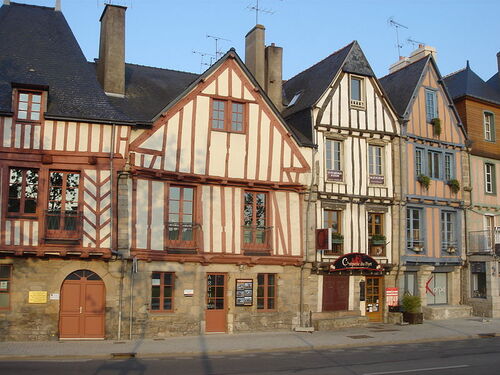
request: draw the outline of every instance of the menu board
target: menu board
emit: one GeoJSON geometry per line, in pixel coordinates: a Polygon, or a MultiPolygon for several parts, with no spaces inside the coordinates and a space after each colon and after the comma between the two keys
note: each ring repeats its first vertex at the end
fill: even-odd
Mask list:
{"type": "Polygon", "coordinates": [[[252,306],[253,302],[253,279],[236,279],[236,297],[235,306],[252,306]]]}

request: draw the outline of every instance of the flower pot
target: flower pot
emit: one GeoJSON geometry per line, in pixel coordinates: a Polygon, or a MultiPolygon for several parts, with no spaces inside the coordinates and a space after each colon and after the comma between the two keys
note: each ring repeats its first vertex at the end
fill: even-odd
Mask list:
{"type": "Polygon", "coordinates": [[[403,312],[403,321],[408,323],[411,324],[423,324],[423,313],[419,312],[420,313],[408,312],[403,312]]]}

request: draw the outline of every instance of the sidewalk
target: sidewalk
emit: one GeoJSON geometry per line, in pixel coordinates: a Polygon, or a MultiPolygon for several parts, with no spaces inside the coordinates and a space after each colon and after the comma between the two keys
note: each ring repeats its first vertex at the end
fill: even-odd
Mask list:
{"type": "Polygon", "coordinates": [[[139,357],[187,356],[255,351],[305,350],[357,346],[388,345],[418,342],[455,340],[477,338],[483,336],[500,336],[500,319],[484,319],[477,317],[436,321],[426,321],[421,325],[411,325],[371,324],[366,327],[344,329],[333,331],[320,331],[312,333],[290,332],[275,332],[236,334],[218,334],[167,338],[163,339],[91,341],[8,342],[0,342],[0,360],[41,359],[86,358],[101,359],[133,356],[139,357]]]}

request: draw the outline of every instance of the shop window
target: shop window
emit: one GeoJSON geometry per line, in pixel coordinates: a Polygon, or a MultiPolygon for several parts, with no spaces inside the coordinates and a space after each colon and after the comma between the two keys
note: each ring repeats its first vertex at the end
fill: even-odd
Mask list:
{"type": "Polygon", "coordinates": [[[195,237],[198,226],[194,221],[194,204],[195,190],[193,187],[171,186],[169,188],[168,203],[168,233],[167,237],[168,241],[167,247],[172,248],[179,247],[183,248],[196,246],[195,237]]]}
{"type": "Polygon", "coordinates": [[[332,236],[331,240],[332,244],[332,249],[324,252],[324,255],[334,255],[343,253],[343,247],[342,224],[342,210],[324,210],[323,224],[323,228],[332,228],[332,236]]]}
{"type": "Polygon", "coordinates": [[[71,171],[51,171],[49,175],[48,208],[46,215],[46,238],[50,240],[78,240],[81,238],[82,218],[82,214],[80,210],[80,176],[79,172],[71,171]]]}
{"type": "Polygon", "coordinates": [[[447,304],[448,301],[447,296],[447,273],[440,273],[436,272],[431,274],[425,285],[426,291],[427,304],[430,305],[443,304],[447,304]]]}
{"type": "Polygon", "coordinates": [[[326,150],[325,150],[327,181],[334,181],[343,182],[343,176],[342,163],[343,165],[342,156],[342,142],[334,140],[327,139],[325,146],[326,150]]]}
{"type": "Polygon", "coordinates": [[[42,100],[42,94],[39,92],[34,92],[20,91],[18,93],[16,111],[16,116],[17,120],[24,121],[31,121],[38,122],[41,120],[42,100]]]}
{"type": "Polygon", "coordinates": [[[36,214],[37,210],[38,190],[38,184],[39,178],[37,169],[29,169],[13,167],[9,169],[9,184],[8,197],[7,212],[9,216],[28,215],[36,214]]]}
{"type": "Polygon", "coordinates": [[[217,130],[235,132],[244,132],[245,126],[244,122],[245,116],[245,104],[228,100],[212,99],[212,115],[211,122],[213,130],[217,130]]]}
{"type": "Polygon", "coordinates": [[[243,228],[243,242],[245,248],[262,249],[268,249],[270,233],[271,228],[267,226],[267,194],[263,192],[250,192],[248,191],[244,193],[244,206],[243,219],[244,223],[243,228]]]}
{"type": "Polygon", "coordinates": [[[423,250],[424,242],[424,231],[423,210],[419,208],[407,208],[407,248],[416,252],[419,252],[423,250]]]}
{"type": "Polygon", "coordinates": [[[153,272],[151,281],[151,310],[160,312],[165,311],[169,312],[173,311],[174,291],[174,285],[175,273],[171,272],[153,272]]]}
{"type": "Polygon", "coordinates": [[[486,266],[485,262],[470,262],[471,276],[471,297],[476,298],[487,298],[486,277],[486,266]]]}
{"type": "Polygon", "coordinates": [[[408,294],[414,296],[418,295],[417,282],[417,272],[406,272],[405,271],[404,276],[403,294],[408,294]]]}
{"type": "Polygon", "coordinates": [[[257,309],[271,311],[276,309],[276,294],[277,290],[276,279],[276,274],[258,274],[257,279],[258,283],[257,290],[257,309]]]}
{"type": "Polygon", "coordinates": [[[12,265],[0,265],[0,310],[6,310],[10,309],[10,295],[11,291],[12,271],[12,265]]]}

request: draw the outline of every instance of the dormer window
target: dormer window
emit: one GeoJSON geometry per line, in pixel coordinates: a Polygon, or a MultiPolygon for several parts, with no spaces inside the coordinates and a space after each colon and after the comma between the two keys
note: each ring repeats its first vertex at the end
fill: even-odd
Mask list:
{"type": "Polygon", "coordinates": [[[244,133],[245,125],[244,121],[245,119],[245,104],[228,100],[212,99],[212,111],[211,124],[212,130],[215,130],[244,133]]]}
{"type": "Polygon", "coordinates": [[[38,122],[41,120],[42,94],[38,92],[19,91],[17,99],[16,114],[17,119],[23,121],[33,121],[38,122]]]}
{"type": "Polygon", "coordinates": [[[350,103],[352,107],[364,108],[365,105],[364,100],[363,77],[351,76],[350,81],[350,103]]]}

